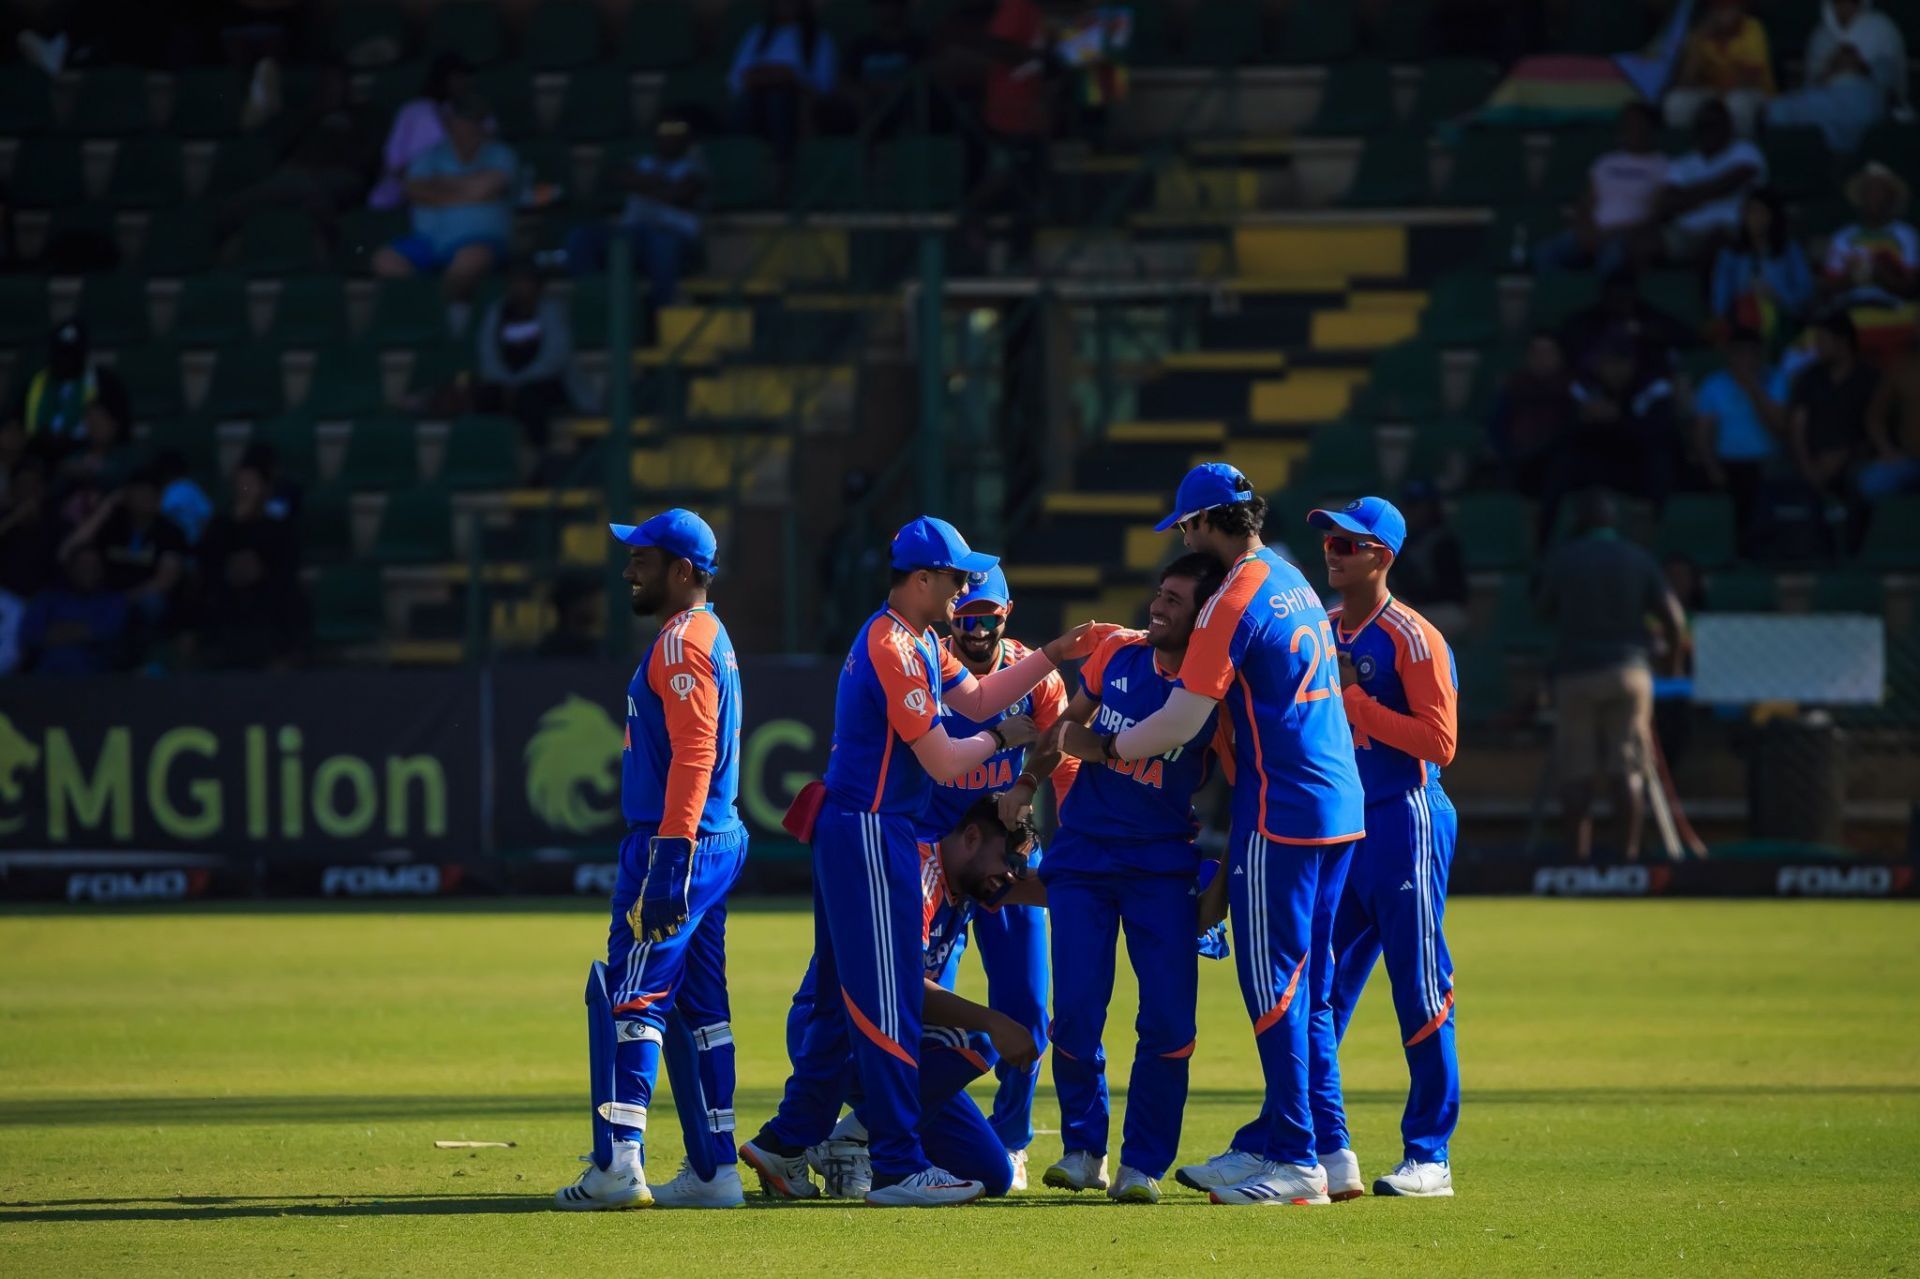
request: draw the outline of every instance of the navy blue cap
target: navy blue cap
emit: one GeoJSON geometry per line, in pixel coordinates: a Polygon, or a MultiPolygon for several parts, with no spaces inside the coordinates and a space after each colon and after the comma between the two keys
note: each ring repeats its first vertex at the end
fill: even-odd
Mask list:
{"type": "Polygon", "coordinates": [[[908,523],[897,532],[891,543],[891,567],[899,572],[923,569],[960,570],[972,576],[986,574],[998,565],[997,557],[973,551],[953,525],[937,517],[923,516],[908,523]]]}
{"type": "Polygon", "coordinates": [[[1350,502],[1339,511],[1316,509],[1308,514],[1307,521],[1312,527],[1339,530],[1383,544],[1397,556],[1402,549],[1406,533],[1406,523],[1402,514],[1393,504],[1381,497],[1369,496],[1350,502]]]}
{"type": "Polygon", "coordinates": [[[982,579],[975,581],[970,578],[970,586],[954,603],[953,608],[956,613],[966,610],[971,605],[984,602],[992,605],[1001,610],[1011,609],[1010,591],[1003,570],[997,565],[985,573],[982,579]]]}
{"type": "Polygon", "coordinates": [[[717,572],[717,542],[711,527],[695,512],[682,508],[674,508],[655,516],[638,525],[610,524],[609,528],[616,539],[625,544],[636,547],[655,547],[692,563],[696,569],[709,573],[717,572]]]}
{"type": "Polygon", "coordinates": [[[1245,477],[1238,469],[1225,462],[1203,463],[1189,471],[1178,488],[1174,512],[1155,525],[1156,531],[1167,531],[1179,523],[1212,508],[1250,501],[1254,496],[1250,486],[1243,490],[1238,487],[1245,482],[1245,477]]]}

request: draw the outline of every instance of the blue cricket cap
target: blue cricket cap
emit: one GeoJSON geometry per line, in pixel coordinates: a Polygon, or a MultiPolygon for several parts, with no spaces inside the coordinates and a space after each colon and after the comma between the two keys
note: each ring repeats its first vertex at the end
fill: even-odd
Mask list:
{"type": "Polygon", "coordinates": [[[1166,531],[1183,521],[1212,508],[1250,501],[1254,496],[1250,486],[1242,492],[1238,486],[1246,482],[1243,474],[1229,463],[1211,462],[1194,467],[1183,479],[1177,491],[1174,512],[1155,525],[1156,531],[1166,531]]]}
{"type": "Polygon", "coordinates": [[[1369,496],[1350,502],[1339,511],[1316,509],[1308,514],[1307,521],[1312,527],[1338,530],[1383,544],[1397,556],[1402,549],[1406,533],[1406,523],[1402,514],[1393,504],[1381,497],[1369,496]]]}
{"type": "Polygon", "coordinates": [[[1011,608],[1010,590],[1003,570],[997,565],[988,570],[981,579],[976,581],[971,578],[969,587],[954,603],[953,608],[956,613],[966,610],[970,605],[982,603],[990,604],[1003,611],[1011,608]]]}
{"type": "Polygon", "coordinates": [[[609,524],[610,531],[618,541],[633,547],[655,547],[692,563],[696,569],[709,573],[717,572],[717,542],[711,527],[695,512],[682,508],[674,508],[655,516],[638,525],[609,524]]]}
{"type": "Polygon", "coordinates": [[[953,525],[937,517],[923,516],[909,522],[896,533],[891,544],[891,568],[900,571],[923,569],[957,570],[967,573],[973,581],[984,581],[984,575],[998,567],[997,557],[973,551],[953,525]]]}

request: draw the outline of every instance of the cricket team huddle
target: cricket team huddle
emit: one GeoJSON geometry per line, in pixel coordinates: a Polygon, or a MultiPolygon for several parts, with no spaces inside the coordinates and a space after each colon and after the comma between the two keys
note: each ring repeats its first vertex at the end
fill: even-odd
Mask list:
{"type": "Polygon", "coordinates": [[[725,974],[726,901],[746,859],[747,833],[736,808],[741,694],[735,650],[707,595],[717,569],[715,536],[698,514],[675,508],[638,525],[615,525],[635,613],[664,621],[629,685],[622,788],[626,822],[605,958],[592,964],[586,989],[594,1148],[579,1179],[554,1195],[564,1209],[741,1206],[743,1160],[771,1198],[858,1198],[873,1206],[953,1206],[1026,1188],[1039,1060],[1050,1046],[1064,1155],[1040,1176],[1046,1186],[1156,1204],[1166,1176],[1222,1205],[1322,1205],[1368,1190],[1348,1134],[1337,1049],[1372,970],[1384,954],[1410,1077],[1401,1160],[1370,1183],[1377,1196],[1451,1196],[1448,1144],[1459,1112],[1451,962],[1441,926],[1458,821],[1439,779],[1456,746],[1457,673],[1445,637],[1391,594],[1387,577],[1407,531],[1399,511],[1377,496],[1304,517],[1322,532],[1329,608],[1299,569],[1262,541],[1268,506],[1232,465],[1207,462],[1186,475],[1160,531],[1179,531],[1186,551],[1163,569],[1140,631],[1089,621],[1033,649],[1006,635],[1013,600],[1001,567],[940,518],[915,518],[892,538],[890,593],[854,638],[839,675],[828,768],[796,796],[784,823],[812,852],[815,946],[786,1021],[790,1073],[778,1109],[747,1141],[736,1140],[734,1050],[725,974]],[[1220,1155],[1176,1169],[1203,957],[1234,961],[1263,1080],[1262,1102],[1220,1155]],[[1110,1106],[1103,1039],[1122,931],[1140,998],[1117,1166],[1109,1163],[1110,1106]],[[644,1152],[647,1117],[663,1058],[687,1148],[678,1176],[649,1186],[644,1152]],[[1203,855],[1193,797],[1217,770],[1232,795],[1225,857],[1203,855]],[[954,993],[969,934],[986,972],[985,1006],[954,993]],[[1052,786],[1058,827],[1043,850],[1031,817],[1041,787],[1052,786]],[[998,1081],[990,1115],[966,1091],[989,1072],[998,1081]]]}

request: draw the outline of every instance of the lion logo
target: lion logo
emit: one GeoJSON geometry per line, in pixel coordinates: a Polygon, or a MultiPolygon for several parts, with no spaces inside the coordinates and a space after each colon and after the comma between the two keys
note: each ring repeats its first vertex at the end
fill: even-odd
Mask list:
{"type": "Polygon", "coordinates": [[[543,714],[524,751],[526,797],[532,809],[548,826],[580,835],[589,835],[614,823],[618,816],[617,799],[623,733],[600,706],[574,694],[543,714]]]}
{"type": "MultiPolygon", "coordinates": [[[[41,749],[18,730],[5,714],[0,714],[0,807],[15,808],[21,804],[24,793],[23,772],[38,768],[41,756],[41,749]]],[[[23,818],[0,818],[0,833],[11,833],[21,829],[23,818]]]]}

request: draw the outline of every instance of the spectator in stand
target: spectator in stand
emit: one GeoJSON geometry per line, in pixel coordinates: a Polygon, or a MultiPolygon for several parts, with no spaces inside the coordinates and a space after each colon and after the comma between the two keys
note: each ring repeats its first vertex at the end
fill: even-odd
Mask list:
{"type": "Polygon", "coordinates": [[[473,88],[473,69],[457,55],[441,53],[430,65],[422,95],[403,104],[396,113],[382,149],[382,171],[367,200],[370,207],[384,209],[401,208],[407,203],[406,184],[410,167],[414,161],[447,139],[442,116],[449,104],[467,96],[473,88]]]}
{"type": "Polygon", "coordinates": [[[232,234],[256,212],[270,207],[303,209],[314,219],[330,252],[337,245],[339,216],[361,200],[372,174],[376,134],[364,111],[350,101],[346,69],[336,64],[322,68],[311,104],[297,116],[277,118],[270,130],[277,153],[277,164],[271,175],[233,197],[221,210],[215,231],[222,239],[232,234]]]}
{"type": "Polygon", "coordinates": [[[105,565],[99,548],[81,544],[61,559],[64,582],[35,596],[28,604],[20,627],[20,640],[29,670],[47,675],[90,675],[125,669],[130,665],[132,609],[126,596],[106,585],[105,565]]]}
{"type": "Polygon", "coordinates": [[[1418,609],[1442,633],[1465,634],[1468,624],[1469,585],[1463,552],[1458,536],[1448,523],[1437,489],[1428,481],[1416,480],[1406,484],[1401,507],[1407,528],[1401,551],[1393,558],[1393,595],[1418,609]]]}
{"type": "Polygon", "coordinates": [[[169,634],[177,618],[177,606],[190,564],[190,548],[184,533],[161,513],[158,475],[149,468],[133,475],[124,486],[105,496],[67,538],[60,551],[63,560],[82,547],[93,547],[101,553],[107,587],[124,595],[144,633],[169,634]]]}
{"type": "Polygon", "coordinates": [[[1813,276],[1805,254],[1790,234],[1785,210],[1776,192],[1764,187],[1751,193],[1745,201],[1737,240],[1720,251],[1714,262],[1710,299],[1717,327],[1749,328],[1760,335],[1771,351],[1785,346],[1807,316],[1814,294],[1813,276]]]}
{"type": "Polygon", "coordinates": [[[1855,472],[1866,459],[1868,412],[1880,388],[1880,374],[1860,358],[1857,332],[1850,316],[1843,311],[1828,315],[1816,328],[1818,360],[1798,374],[1790,404],[1789,433],[1790,455],[1800,477],[1819,502],[1827,525],[1845,530],[1838,549],[1850,549],[1864,522],[1851,488],[1855,472]]]}
{"type": "Polygon", "coordinates": [[[1675,128],[1688,128],[1703,103],[1715,99],[1727,105],[1740,136],[1753,137],[1760,112],[1776,91],[1767,32],[1761,21],[1747,12],[1746,0],[1707,0],[1705,16],[1687,40],[1673,88],[1668,91],[1664,105],[1667,124],[1675,128]]]}
{"type": "Polygon", "coordinates": [[[281,521],[297,521],[303,502],[303,489],[298,482],[283,475],[280,469],[278,453],[271,445],[261,441],[256,441],[247,445],[238,465],[249,467],[263,477],[268,487],[263,509],[268,518],[281,521]]]}
{"type": "Polygon", "coordinates": [[[1573,423],[1554,460],[1542,504],[1540,534],[1542,546],[1554,533],[1560,504],[1566,495],[1596,484],[1663,506],[1674,485],[1679,452],[1674,412],[1673,383],[1666,371],[1647,368],[1632,337],[1623,332],[1614,335],[1570,386],[1573,423]]]}
{"type": "Polygon", "coordinates": [[[267,510],[272,480],[268,474],[243,460],[232,475],[232,506],[211,519],[200,549],[201,574],[205,585],[204,639],[211,664],[226,668],[290,665],[302,650],[306,633],[306,609],[299,585],[300,556],[294,528],[288,521],[272,518],[267,510]]]}
{"type": "Polygon", "coordinates": [[[637,264],[650,278],[650,301],[654,309],[674,303],[680,277],[699,249],[702,230],[701,212],[707,192],[707,172],[702,154],[695,142],[690,121],[681,115],[667,114],[657,123],[653,151],[635,158],[631,170],[619,176],[620,184],[629,194],[615,229],[597,224],[577,228],[569,235],[564,258],[569,269],[578,274],[600,272],[605,266],[608,244],[613,234],[624,234],[633,243],[637,264]]]}
{"type": "Polygon", "coordinates": [[[92,357],[87,329],[83,321],[73,317],[61,323],[51,335],[46,366],[25,382],[8,416],[23,422],[30,445],[54,459],[85,442],[89,408],[97,403],[121,425],[132,419],[126,388],[111,368],[96,363],[92,357]]]}
{"type": "Polygon", "coordinates": [[[1729,337],[1725,367],[1711,373],[1702,381],[1694,397],[1696,458],[1710,488],[1731,495],[1741,539],[1745,542],[1753,535],[1764,474],[1786,436],[1787,416],[1781,393],[1784,389],[1769,376],[1765,342],[1757,331],[1738,327],[1729,337]]]}
{"type": "Polygon", "coordinates": [[[973,46],[988,62],[981,115],[992,144],[989,151],[976,147],[969,158],[969,175],[974,185],[967,202],[967,242],[975,254],[984,251],[987,237],[977,221],[1015,194],[1017,251],[1024,251],[1032,238],[1032,204],[1041,198],[1048,180],[1048,146],[1054,130],[1054,99],[1063,67],[1054,53],[1047,12],[1034,0],[998,0],[985,32],[973,46]]]}
{"type": "Polygon", "coordinates": [[[1489,430],[1494,452],[1506,469],[1509,487],[1530,498],[1542,497],[1553,463],[1572,424],[1571,374],[1558,336],[1545,330],[1534,333],[1528,341],[1523,365],[1508,376],[1496,402],[1489,430]]]}
{"type": "Polygon", "coordinates": [[[1863,356],[1877,365],[1885,365],[1907,350],[1915,335],[1916,314],[1915,295],[1920,292],[1920,234],[1904,220],[1910,192],[1904,179],[1877,161],[1854,175],[1846,185],[1846,197],[1858,212],[1859,221],[1840,230],[1832,237],[1823,265],[1820,292],[1828,304],[1849,309],[1858,332],[1863,356]]]}
{"type": "Polygon", "coordinates": [[[1638,275],[1624,268],[1604,278],[1598,302],[1569,316],[1562,329],[1562,346],[1576,372],[1591,364],[1601,349],[1623,335],[1633,343],[1640,376],[1647,379],[1672,371],[1675,348],[1697,345],[1701,337],[1676,318],[1640,296],[1638,275]]]}
{"type": "Polygon", "coordinates": [[[568,386],[573,343],[567,306],[545,293],[539,276],[526,265],[513,270],[505,294],[487,308],[477,338],[475,406],[479,411],[510,414],[520,422],[530,445],[537,450],[546,447],[551,416],[574,406],[568,386]]]}
{"type": "Polygon", "coordinates": [[[1662,634],[1662,651],[1675,657],[1685,652],[1686,626],[1682,609],[1653,557],[1620,536],[1615,501],[1602,489],[1588,489],[1577,506],[1576,536],[1551,553],[1536,581],[1536,607],[1557,633],[1551,665],[1553,698],[1556,705],[1555,757],[1569,844],[1580,862],[1593,858],[1593,807],[1603,781],[1612,785],[1621,856],[1637,862],[1641,846],[1653,710],[1650,621],[1662,634]]]}
{"type": "Polygon", "coordinates": [[[1588,186],[1576,204],[1570,229],[1541,243],[1536,252],[1536,265],[1542,269],[1595,267],[1604,275],[1651,259],[1660,251],[1659,222],[1660,198],[1667,181],[1669,160],[1657,147],[1657,119],[1651,106],[1636,101],[1623,108],[1619,119],[1619,147],[1597,158],[1589,169],[1588,186]]]}
{"type": "Polygon", "coordinates": [[[1900,28],[1868,0],[1826,0],[1804,56],[1804,86],[1772,100],[1766,108],[1766,122],[1773,127],[1814,126],[1822,130],[1830,150],[1837,154],[1853,153],[1869,130],[1892,112],[1907,110],[1908,54],[1900,28]]]}
{"type": "MultiPolygon", "coordinates": [[[[900,95],[901,88],[928,57],[927,43],[910,25],[907,0],[875,0],[871,7],[871,29],[851,42],[846,59],[846,83],[862,119],[873,119],[872,137],[887,137],[916,124],[917,105],[910,96],[900,95]]],[[[935,103],[927,102],[930,125],[935,103]]]]}
{"type": "Polygon", "coordinates": [[[416,158],[409,167],[407,192],[412,208],[413,232],[376,252],[371,262],[375,275],[390,278],[439,273],[449,301],[464,306],[477,286],[509,253],[513,219],[512,188],[518,166],[513,150],[489,136],[487,107],[477,97],[467,96],[449,105],[443,116],[448,138],[416,158]]]}
{"type": "Polygon", "coordinates": [[[179,450],[169,449],[159,453],[152,466],[161,490],[160,501],[161,513],[183,532],[190,547],[197,547],[214,512],[211,499],[191,475],[186,458],[179,450]]]}
{"type": "Polygon", "coordinates": [[[16,463],[11,472],[4,505],[0,505],[0,594],[25,601],[43,590],[53,581],[60,541],[44,461],[29,454],[16,463]]]}
{"type": "Polygon", "coordinates": [[[837,88],[838,60],[834,39],[820,26],[813,0],[766,0],[763,20],[746,32],[737,48],[727,81],[743,128],[770,141],[783,163],[790,159],[798,139],[814,133],[818,106],[837,88]]]}
{"type": "Polygon", "coordinates": [[[1767,181],[1768,173],[1765,157],[1751,141],[1736,138],[1729,109],[1719,100],[1708,100],[1699,110],[1692,124],[1695,150],[1672,161],[1660,200],[1666,255],[1679,265],[1709,262],[1721,244],[1736,237],[1747,195],[1767,181]]]}
{"type": "Polygon", "coordinates": [[[1872,458],[1863,468],[1856,484],[1861,495],[1870,504],[1898,494],[1920,491],[1920,351],[1910,346],[1885,373],[1868,412],[1867,433],[1872,449],[1872,458]]]}
{"type": "Polygon", "coordinates": [[[85,405],[83,413],[83,429],[74,449],[60,458],[56,475],[56,491],[63,497],[75,487],[92,486],[108,492],[122,485],[142,463],[141,452],[128,442],[128,424],[106,399],[97,398],[85,405]]]}
{"type": "Polygon", "coordinates": [[[603,648],[605,628],[605,591],[601,584],[591,579],[562,578],[553,591],[557,626],[542,638],[535,651],[537,657],[558,659],[591,659],[599,656],[603,648]]]}

